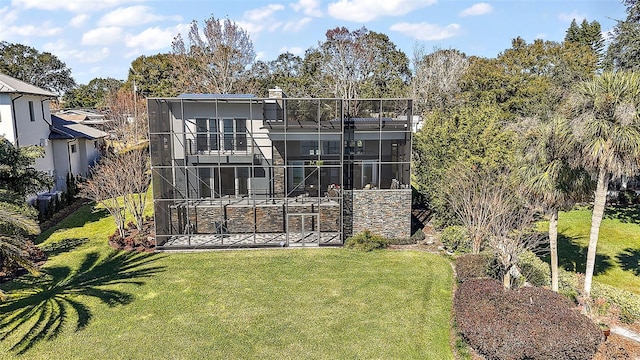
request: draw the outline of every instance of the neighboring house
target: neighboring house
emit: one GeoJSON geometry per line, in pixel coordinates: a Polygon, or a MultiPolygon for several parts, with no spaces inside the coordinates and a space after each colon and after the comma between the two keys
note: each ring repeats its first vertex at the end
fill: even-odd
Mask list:
{"type": "Polygon", "coordinates": [[[367,229],[388,237],[405,238],[410,236],[411,208],[410,167],[411,155],[412,101],[408,99],[294,99],[284,97],[277,88],[265,99],[247,95],[182,95],[176,98],[149,98],[148,107],[157,248],[162,249],[220,247],[295,246],[341,245],[348,236],[367,229]]]}
{"type": "Polygon", "coordinates": [[[49,138],[52,144],[55,156],[54,161],[54,165],[57,170],[56,185],[58,188],[66,186],[66,177],[68,173],[75,175],[86,176],[91,168],[98,160],[102,151],[106,148],[105,140],[109,134],[89,126],[60,118],[55,115],[51,115],[52,126],[49,138]]]}
{"type": "Polygon", "coordinates": [[[0,73],[0,134],[10,141],[14,146],[19,147],[34,145],[44,147],[44,157],[36,159],[35,168],[46,172],[55,179],[55,184],[51,191],[64,191],[66,187],[66,177],[70,170],[75,174],[87,174],[87,166],[95,162],[96,158],[96,152],[91,141],[100,141],[106,134],[76,128],[60,122],[54,124],[50,111],[50,100],[57,98],[56,94],[0,73]],[[70,145],[75,141],[77,156],[70,145]],[[72,138],[60,139],[69,136],[72,138]]]}
{"type": "Polygon", "coordinates": [[[100,130],[107,130],[111,121],[106,118],[106,115],[99,112],[95,110],[87,109],[65,109],[52,114],[63,119],[94,127],[100,130]]]}

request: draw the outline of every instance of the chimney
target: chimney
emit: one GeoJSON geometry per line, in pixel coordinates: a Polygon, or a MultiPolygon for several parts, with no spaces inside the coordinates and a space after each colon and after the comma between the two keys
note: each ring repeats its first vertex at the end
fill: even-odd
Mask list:
{"type": "Polygon", "coordinates": [[[268,97],[272,99],[279,99],[286,98],[286,96],[283,92],[283,90],[279,87],[277,86],[273,89],[269,89],[269,93],[268,97]]]}

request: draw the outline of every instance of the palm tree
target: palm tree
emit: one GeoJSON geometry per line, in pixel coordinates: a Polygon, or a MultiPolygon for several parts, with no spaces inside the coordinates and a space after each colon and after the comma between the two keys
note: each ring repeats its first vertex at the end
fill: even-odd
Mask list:
{"type": "MultiPolygon", "coordinates": [[[[37,268],[29,258],[29,254],[25,247],[26,240],[24,235],[34,235],[40,232],[39,226],[35,220],[25,214],[19,206],[7,200],[12,197],[6,190],[0,190],[0,265],[7,263],[13,263],[18,265],[35,275],[39,273],[37,268]]],[[[5,295],[0,289],[0,300],[5,300],[5,295]]]]}
{"type": "Polygon", "coordinates": [[[527,130],[524,137],[525,143],[524,165],[520,167],[520,174],[526,189],[534,202],[541,207],[545,214],[549,219],[549,242],[552,280],[551,285],[553,291],[558,292],[558,214],[560,210],[569,208],[585,193],[590,189],[591,181],[587,173],[571,164],[571,160],[575,154],[575,140],[572,133],[569,121],[565,117],[555,116],[547,121],[533,123],[527,130]]]}
{"type": "Polygon", "coordinates": [[[579,83],[576,87],[571,106],[574,116],[573,127],[581,149],[581,158],[583,166],[597,179],[596,186],[589,243],[586,264],[584,294],[589,298],[595,264],[595,258],[600,226],[604,211],[609,181],[625,175],[631,176],[638,173],[640,165],[640,77],[637,73],[627,72],[606,72],[590,80],[579,83]]]}

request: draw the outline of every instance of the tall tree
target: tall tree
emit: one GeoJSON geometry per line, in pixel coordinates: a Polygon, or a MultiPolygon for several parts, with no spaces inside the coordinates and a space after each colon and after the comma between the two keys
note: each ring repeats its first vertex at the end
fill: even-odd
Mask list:
{"type": "Polygon", "coordinates": [[[609,181],[624,176],[632,176],[638,173],[640,165],[640,77],[637,73],[617,72],[606,72],[601,75],[577,85],[572,103],[574,132],[581,147],[581,156],[584,167],[590,171],[597,180],[593,210],[590,237],[586,263],[584,290],[586,296],[590,296],[600,226],[606,203],[606,197],[609,181]]]}
{"type": "Polygon", "coordinates": [[[93,78],[88,84],[79,86],[66,92],[63,97],[64,107],[69,108],[105,108],[107,105],[109,97],[113,96],[122,86],[125,82],[112,78],[93,78]]]}
{"type": "Polygon", "coordinates": [[[605,40],[601,32],[601,27],[600,23],[594,20],[590,24],[585,18],[579,26],[578,25],[575,19],[573,19],[565,35],[565,42],[567,42],[590,47],[593,52],[596,56],[598,60],[598,65],[602,62],[604,54],[605,44],[605,40]]]}
{"type": "Polygon", "coordinates": [[[138,93],[150,97],[170,97],[178,95],[175,80],[173,66],[173,54],[158,54],[150,56],[141,55],[132,62],[126,83],[129,88],[133,88],[134,81],[138,93]]]}
{"type": "Polygon", "coordinates": [[[636,0],[623,0],[622,2],[626,7],[627,16],[625,20],[618,20],[613,30],[613,38],[608,48],[604,66],[608,70],[632,70],[636,71],[640,70],[640,1],[636,0]]]}
{"type": "Polygon", "coordinates": [[[318,95],[351,99],[366,97],[380,97],[384,96],[397,97],[406,93],[406,88],[410,80],[409,62],[407,56],[392,43],[386,35],[370,31],[364,27],[351,31],[344,27],[337,27],[326,32],[326,40],[319,44],[318,48],[307,51],[307,57],[305,61],[318,75],[311,78],[316,89],[318,95]]]}
{"type": "Polygon", "coordinates": [[[40,52],[34,48],[20,44],[15,44],[2,41],[0,44],[0,72],[41,88],[54,92],[61,95],[75,86],[75,81],[71,76],[71,71],[66,65],[54,55],[48,52],[40,52]]]}
{"type": "Polygon", "coordinates": [[[518,175],[532,201],[544,211],[549,220],[549,242],[552,277],[552,290],[558,292],[558,216],[559,210],[570,208],[576,201],[581,200],[590,189],[592,183],[589,174],[571,162],[576,155],[576,145],[569,121],[565,117],[555,116],[545,121],[539,121],[535,119],[520,122],[522,137],[525,142],[523,161],[518,175]]]}
{"type": "Polygon", "coordinates": [[[461,91],[459,82],[462,76],[469,66],[469,61],[465,54],[455,49],[437,50],[430,54],[425,54],[423,47],[418,47],[414,50],[413,67],[414,73],[412,77],[412,91],[414,102],[414,108],[419,113],[440,109],[444,109],[455,102],[457,95],[461,91]]]}
{"type": "Polygon", "coordinates": [[[203,38],[197,22],[193,20],[188,36],[189,41],[186,45],[180,33],[174,40],[172,46],[174,56],[171,57],[179,89],[183,92],[198,93],[232,93],[236,91],[237,84],[246,72],[255,59],[254,47],[247,31],[227,18],[223,21],[212,16],[204,21],[203,38]]]}

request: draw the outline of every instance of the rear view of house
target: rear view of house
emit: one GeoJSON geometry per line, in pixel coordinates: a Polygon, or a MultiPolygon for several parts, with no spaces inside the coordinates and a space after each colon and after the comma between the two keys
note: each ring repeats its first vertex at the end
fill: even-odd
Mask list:
{"type": "Polygon", "coordinates": [[[270,98],[257,98],[251,95],[182,95],[176,98],[149,98],[148,103],[157,245],[159,249],[254,246],[308,246],[341,245],[348,236],[367,229],[388,237],[410,237],[411,190],[410,186],[411,134],[412,102],[408,99],[288,99],[277,89],[270,91],[270,98]]]}

